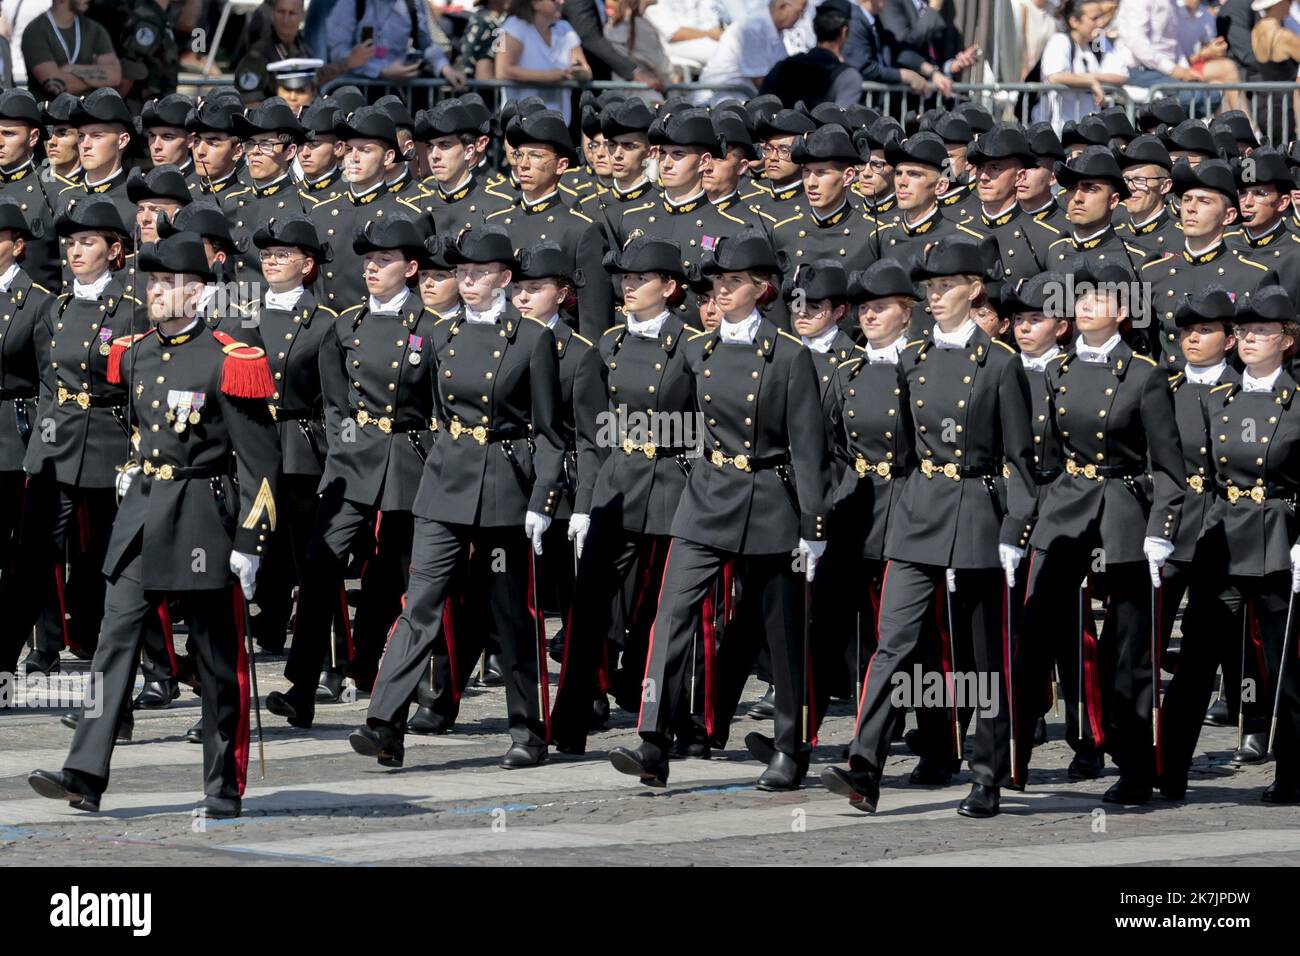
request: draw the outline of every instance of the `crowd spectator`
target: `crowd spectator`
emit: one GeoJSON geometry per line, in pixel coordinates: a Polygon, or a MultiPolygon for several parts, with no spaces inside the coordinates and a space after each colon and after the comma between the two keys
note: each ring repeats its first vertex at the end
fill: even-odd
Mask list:
{"type": "Polygon", "coordinates": [[[644,17],[656,28],[671,62],[685,64],[696,72],[713,57],[724,30],[713,0],[659,0],[644,11],[644,17]]]}
{"type": "MultiPolygon", "coordinates": [[[[1177,28],[1180,55],[1187,60],[1189,69],[1207,83],[1220,84],[1233,84],[1241,82],[1241,72],[1230,57],[1227,40],[1219,36],[1215,14],[1204,0],[1180,0],[1178,5],[1177,28]]],[[[1223,109],[1238,110],[1245,108],[1241,91],[1225,90],[1222,94],[1223,109]]]]}
{"type": "MultiPolygon", "coordinates": [[[[236,84],[245,94],[253,91],[242,89],[247,77],[255,77],[259,82],[257,92],[262,100],[277,94],[277,78],[268,68],[271,64],[292,59],[319,59],[302,32],[306,11],[305,0],[272,0],[264,7],[269,13],[268,29],[251,31],[247,51],[234,68],[236,84]]],[[[314,84],[317,89],[346,72],[359,70],[369,61],[373,44],[357,43],[345,58],[323,66],[316,71],[314,84]]],[[[256,21],[251,16],[248,28],[256,21]]]]}
{"type": "Polygon", "coordinates": [[[495,78],[495,57],[500,29],[507,17],[508,0],[488,0],[477,7],[467,25],[461,40],[461,57],[464,72],[479,80],[495,78]]]}
{"type": "Polygon", "coordinates": [[[843,53],[845,62],[857,70],[863,79],[875,83],[907,86],[914,94],[922,94],[936,89],[926,77],[932,77],[946,95],[951,95],[951,80],[941,73],[914,48],[903,46],[896,36],[885,26],[881,17],[887,0],[854,0],[849,26],[849,36],[843,53]]]}
{"type": "Polygon", "coordinates": [[[28,86],[38,100],[52,99],[63,91],[82,96],[100,87],[116,87],[121,81],[121,66],[108,33],[99,23],[85,16],[90,0],[54,0],[50,9],[29,23],[22,35],[21,44],[28,75],[28,86]]]}
{"type": "Polygon", "coordinates": [[[402,84],[422,76],[442,76],[456,90],[464,87],[464,76],[452,66],[443,50],[433,39],[429,10],[425,2],[409,3],[404,0],[349,0],[335,4],[326,26],[327,46],[325,59],[329,62],[365,58],[362,63],[350,71],[365,77],[402,84]],[[411,10],[416,14],[416,23],[411,22],[411,10]],[[362,37],[369,30],[370,37],[362,37]]]}
{"type": "MultiPolygon", "coordinates": [[[[1286,28],[1284,22],[1289,12],[1289,3],[1285,0],[1253,0],[1252,10],[1260,16],[1251,33],[1251,47],[1260,69],[1260,79],[1265,82],[1295,83],[1300,65],[1300,37],[1286,28]]],[[[1266,108],[1258,111],[1268,118],[1262,123],[1272,143],[1285,143],[1290,140],[1296,127],[1291,92],[1261,94],[1258,98],[1266,108]]]]}
{"type": "Polygon", "coordinates": [[[28,25],[38,17],[42,17],[51,5],[50,0],[0,0],[0,16],[3,20],[7,32],[3,34],[9,48],[6,66],[7,86],[22,87],[28,85],[28,72],[21,48],[21,39],[28,25]]]}
{"type": "Polygon", "coordinates": [[[657,31],[645,16],[646,10],[655,4],[658,0],[617,0],[606,28],[606,36],[614,47],[637,64],[637,68],[654,74],[660,88],[672,81],[672,64],[657,31]]]}
{"type": "Polygon", "coordinates": [[[654,73],[638,67],[632,59],[617,50],[605,35],[604,30],[609,17],[603,0],[563,0],[562,12],[565,19],[577,33],[593,78],[597,80],[607,80],[616,75],[620,78],[642,83],[657,89],[663,88],[654,73]]]}
{"type": "MultiPolygon", "coordinates": [[[[797,23],[804,13],[806,0],[771,0],[765,9],[729,26],[723,34],[717,53],[705,66],[698,81],[704,85],[749,87],[746,97],[756,92],[759,83],[775,65],[787,56],[782,34],[797,23]]],[[[703,90],[696,98],[701,103],[736,97],[739,91],[734,90],[703,90]]]]}
{"type": "MultiPolygon", "coordinates": [[[[974,64],[978,56],[978,46],[963,48],[961,35],[952,19],[950,0],[887,0],[881,15],[885,27],[903,44],[937,66],[945,76],[950,77],[967,69],[974,64]]],[[[950,89],[944,95],[950,95],[950,89]]]]}
{"type": "Polygon", "coordinates": [[[768,73],[760,87],[760,93],[777,95],[788,109],[801,99],[808,108],[829,101],[841,107],[860,102],[862,95],[861,76],[853,67],[844,62],[843,51],[847,41],[852,10],[850,0],[824,0],[816,9],[813,24],[817,44],[813,49],[782,60],[768,73]]]}
{"type": "MultiPolygon", "coordinates": [[[[1117,57],[1129,75],[1128,85],[1140,87],[1149,87],[1169,82],[1202,83],[1202,78],[1189,67],[1186,58],[1180,53],[1178,32],[1179,0],[1123,0],[1115,17],[1117,57]]],[[[1193,105],[1195,96],[1181,93],[1178,98],[1189,108],[1193,105]]]]}
{"type": "Polygon", "coordinates": [[[1093,45],[1101,30],[1101,3],[1096,0],[1066,0],[1061,11],[1064,29],[1051,37],[1045,46],[1040,61],[1041,78],[1046,83],[1070,87],[1069,92],[1050,92],[1040,99],[1034,110],[1033,120],[1049,122],[1058,136],[1066,121],[1077,121],[1102,106],[1105,95],[1103,84],[1121,85],[1129,79],[1123,73],[1104,73],[1093,45]]]}
{"type": "Polygon", "coordinates": [[[1251,47],[1251,32],[1258,19],[1258,15],[1252,8],[1252,0],[1227,0],[1219,9],[1217,20],[1226,25],[1226,39],[1230,56],[1239,67],[1246,81],[1250,82],[1259,81],[1259,64],[1251,47]]]}
{"type": "MultiPolygon", "coordinates": [[[[561,17],[560,0],[511,0],[508,17],[500,30],[501,41],[496,59],[496,78],[520,83],[553,84],[569,81],[586,82],[592,80],[592,70],[587,61],[577,31],[561,17]]],[[[560,112],[568,124],[571,119],[571,91],[565,88],[515,87],[502,91],[506,101],[534,95],[541,98],[548,108],[560,112]]]]}
{"type": "Polygon", "coordinates": [[[1033,76],[1035,81],[1040,79],[1039,64],[1047,43],[1060,29],[1053,0],[1012,0],[1012,9],[1015,16],[1022,54],[1020,75],[1023,81],[1033,76]]]}

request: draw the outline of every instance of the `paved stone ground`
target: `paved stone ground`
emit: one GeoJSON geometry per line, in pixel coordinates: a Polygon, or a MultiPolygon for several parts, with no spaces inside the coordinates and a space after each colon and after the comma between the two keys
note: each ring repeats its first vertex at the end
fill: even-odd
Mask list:
{"type": "MultiPolygon", "coordinates": [[[[1068,783],[1062,718],[1051,718],[1051,742],[1036,755],[1029,792],[1004,794],[1003,815],[991,821],[967,821],[954,813],[970,782],[965,772],[947,789],[916,788],[906,783],[916,759],[895,744],[878,813],[864,816],[820,787],[816,764],[837,763],[853,727],[851,702],[834,703],[805,789],[789,794],[762,793],[752,786],[761,769],[742,749],[746,732],[771,726],[737,716],[729,749],[709,761],[675,760],[667,791],[648,790],[613,770],[603,756],[612,746],[635,743],[634,716],[615,710],[609,731],[593,735],[585,759],[554,755],[541,768],[509,772],[496,766],[507,745],[502,689],[470,689],[466,694],[457,733],[441,737],[408,737],[405,769],[386,770],[352,752],[345,736],[363,720],[365,701],[320,707],[312,732],[297,731],[264,711],[266,778],[258,777],[255,743],[243,818],[197,826],[190,813],[201,794],[201,749],[181,739],[199,712],[198,698],[187,690],[169,710],[137,712],[136,741],[117,748],[113,779],[99,814],[86,814],[35,795],[23,778],[33,768],[58,769],[72,734],[57,722],[57,711],[20,709],[0,714],[0,863],[103,865],[613,864],[1074,865],[1115,864],[1300,864],[1300,808],[1268,808],[1257,799],[1272,775],[1272,765],[1236,770],[1226,760],[1236,742],[1235,729],[1205,727],[1188,798],[1182,805],[1156,798],[1147,808],[1117,809],[1101,804],[1100,795],[1115,780],[1113,767],[1098,782],[1068,783]]],[[[284,689],[283,658],[260,657],[260,692],[284,689]]],[[[743,708],[763,690],[752,680],[743,708]]]]}

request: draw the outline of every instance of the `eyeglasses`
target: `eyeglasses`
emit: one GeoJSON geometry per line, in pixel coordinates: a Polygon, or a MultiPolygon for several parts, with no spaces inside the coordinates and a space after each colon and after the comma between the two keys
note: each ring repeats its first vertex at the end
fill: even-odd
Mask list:
{"type": "Polygon", "coordinates": [[[475,283],[497,276],[501,270],[494,268],[474,268],[474,269],[457,266],[456,271],[456,276],[457,280],[466,282],[475,283]]]}
{"type": "Polygon", "coordinates": [[[281,147],[286,144],[278,141],[252,140],[248,140],[244,142],[245,150],[249,152],[267,154],[274,154],[281,147]]]}
{"type": "Polygon", "coordinates": [[[1122,178],[1124,182],[1130,190],[1136,189],[1143,191],[1155,190],[1161,182],[1167,181],[1170,177],[1135,176],[1122,178]]]}
{"type": "Polygon", "coordinates": [[[1248,338],[1260,340],[1270,339],[1284,334],[1282,328],[1273,328],[1263,329],[1252,327],[1235,326],[1234,331],[1237,338],[1243,340],[1248,338]]]}
{"type": "Polygon", "coordinates": [[[864,164],[868,168],[875,173],[883,173],[890,168],[890,164],[883,160],[873,159],[864,164]]]}
{"type": "Polygon", "coordinates": [[[789,145],[778,146],[774,146],[770,144],[764,144],[760,150],[761,154],[766,157],[775,157],[779,159],[789,161],[792,157],[792,149],[789,145]]]}
{"type": "Polygon", "coordinates": [[[302,253],[296,250],[284,250],[264,249],[259,251],[259,260],[263,262],[268,262],[289,263],[302,256],[302,253]]]}

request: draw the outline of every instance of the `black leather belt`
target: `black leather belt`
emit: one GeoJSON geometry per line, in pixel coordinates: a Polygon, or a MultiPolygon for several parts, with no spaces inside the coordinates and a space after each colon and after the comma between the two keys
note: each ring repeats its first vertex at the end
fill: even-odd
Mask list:
{"type": "Polygon", "coordinates": [[[946,477],[955,480],[960,480],[976,478],[990,478],[1000,476],[1001,469],[988,465],[970,465],[964,466],[951,462],[940,465],[929,460],[922,460],[918,466],[918,471],[927,478],[946,477]]]}
{"type": "Polygon", "coordinates": [[[308,409],[296,410],[288,410],[279,408],[273,405],[269,405],[268,407],[274,420],[279,421],[291,421],[310,420],[320,417],[319,413],[313,410],[308,409]]]}
{"type": "Polygon", "coordinates": [[[31,389],[27,390],[21,389],[0,389],[0,401],[10,400],[37,399],[37,389],[31,389]]]}
{"type": "Polygon", "coordinates": [[[1125,479],[1138,477],[1144,474],[1143,469],[1134,470],[1131,465],[1098,465],[1091,463],[1081,465],[1076,461],[1072,459],[1065,462],[1065,471],[1071,475],[1078,476],[1097,481],[1112,478],[1125,479]]]}
{"type": "Polygon", "coordinates": [[[1061,467],[1055,467],[1046,469],[1035,469],[1033,473],[1036,484],[1041,485],[1049,484],[1057,479],[1065,470],[1061,467]]]}
{"type": "Polygon", "coordinates": [[[715,449],[709,453],[708,459],[712,465],[721,469],[729,465],[740,471],[751,472],[780,466],[789,463],[789,454],[783,454],[761,457],[753,457],[743,454],[732,456],[726,456],[719,450],[715,449]]]}
{"type": "Polygon", "coordinates": [[[1257,485],[1249,488],[1243,488],[1230,485],[1226,487],[1216,487],[1216,492],[1220,498],[1227,500],[1230,504],[1245,503],[1262,504],[1265,500],[1274,499],[1287,499],[1296,497],[1295,489],[1271,488],[1257,485]]]}
{"type": "Polygon", "coordinates": [[[145,475],[158,480],[204,479],[226,476],[229,472],[229,468],[220,466],[174,466],[170,464],[156,465],[152,462],[146,460],[142,466],[142,470],[145,475]]]}

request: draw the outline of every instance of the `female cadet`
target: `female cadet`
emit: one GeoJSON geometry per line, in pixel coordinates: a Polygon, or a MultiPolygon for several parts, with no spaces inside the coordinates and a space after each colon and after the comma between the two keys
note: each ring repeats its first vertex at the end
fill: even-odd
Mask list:
{"type": "Polygon", "coordinates": [[[771,650],[775,685],[774,754],[758,785],[765,789],[784,790],[798,787],[807,768],[809,733],[806,690],[808,647],[800,575],[812,580],[817,560],[824,551],[830,476],[825,426],[812,356],[798,339],[781,331],[758,310],[778,294],[769,277],[777,271],[776,256],[766,233],[747,229],[720,240],[701,262],[701,272],[712,277],[723,316],[717,332],[698,334],[685,342],[685,362],[693,378],[697,403],[703,417],[704,457],[693,468],[671,526],[672,539],[651,640],[638,729],[643,741],[636,749],[614,748],[609,757],[615,767],[653,786],[666,786],[675,715],[685,696],[698,610],[714,577],[726,560],[734,558],[742,592],[736,618],[746,618],[745,602],[761,602],[764,628],[730,629],[717,665],[720,675],[750,670],[758,640],[765,636],[771,650]]]}

